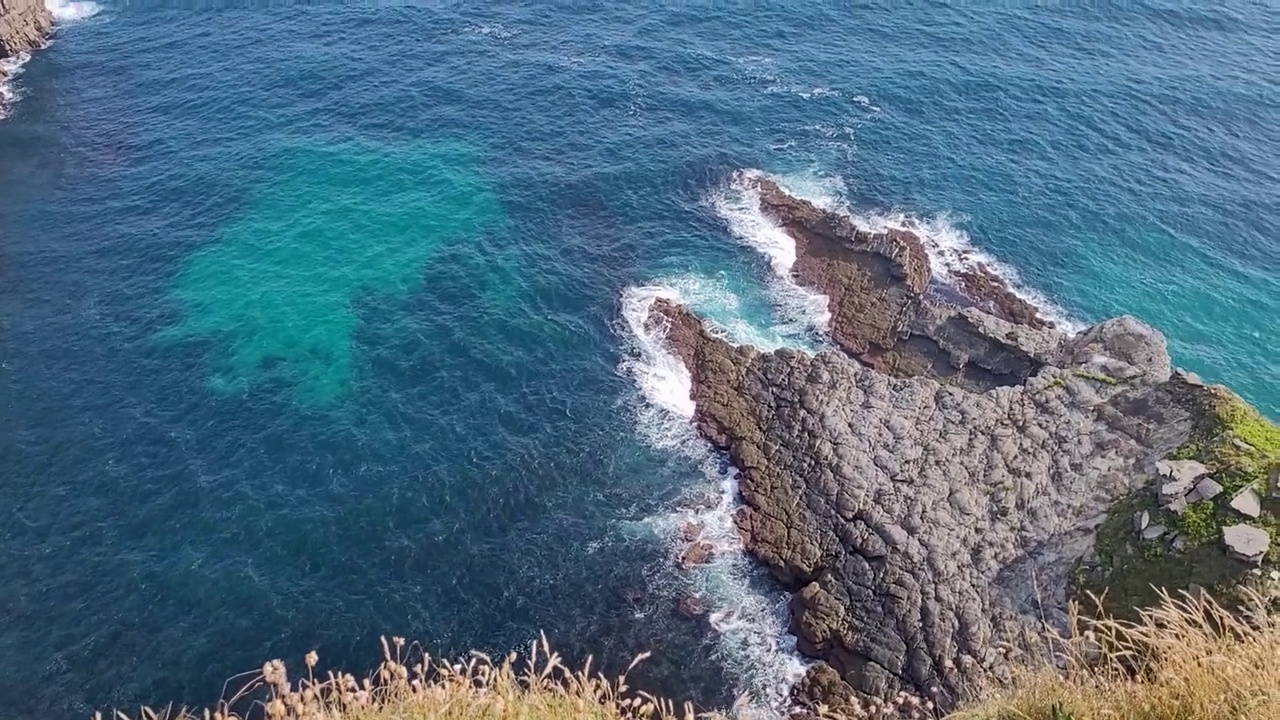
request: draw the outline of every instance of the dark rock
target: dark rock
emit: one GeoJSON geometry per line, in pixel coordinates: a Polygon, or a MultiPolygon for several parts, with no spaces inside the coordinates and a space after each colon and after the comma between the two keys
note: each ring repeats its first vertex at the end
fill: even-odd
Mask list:
{"type": "Polygon", "coordinates": [[[1204,500],[1210,500],[1216,497],[1224,491],[1223,486],[1211,477],[1205,477],[1196,484],[1194,493],[1195,497],[1195,501],[1204,500]]]}
{"type": "Polygon", "coordinates": [[[708,607],[705,598],[697,594],[681,594],[677,601],[677,611],[683,616],[692,619],[697,619],[705,616],[708,611],[708,607]]]}
{"type": "Polygon", "coordinates": [[[736,465],[743,506],[735,517],[747,547],[791,593],[791,626],[801,652],[818,660],[796,693],[838,703],[864,695],[887,698],[902,690],[952,705],[989,679],[1009,676],[1009,657],[995,648],[1039,652],[1020,641],[1040,634],[1045,620],[1065,624],[1067,577],[1090,546],[1100,517],[1117,498],[1150,482],[1153,463],[1189,439],[1194,422],[1185,383],[1173,383],[1163,336],[1133,318],[1112,319],[1069,339],[1053,328],[1014,323],[973,306],[961,307],[930,296],[928,257],[910,232],[878,235],[859,230],[844,216],[823,211],[760,179],[761,206],[797,241],[796,279],[831,297],[831,335],[841,350],[811,355],[790,349],[767,353],[732,345],[709,332],[686,308],[658,299],[651,308],[649,324],[664,326],[668,344],[691,371],[696,428],[736,465]],[[1082,382],[1075,374],[1088,371],[1122,379],[1116,382],[1082,382]]]}
{"type": "Polygon", "coordinates": [[[713,556],[715,551],[714,546],[707,542],[703,541],[697,541],[687,545],[680,557],[679,564],[682,569],[690,569],[694,567],[707,564],[713,556]]]}
{"type": "Polygon", "coordinates": [[[753,178],[763,211],[781,225],[796,243],[797,259],[792,270],[798,282],[822,291],[828,298],[831,315],[830,336],[842,349],[862,362],[887,374],[902,377],[926,376],[978,390],[1020,383],[1042,367],[1047,355],[1057,351],[1057,346],[1045,347],[1045,340],[1060,341],[1056,334],[1033,339],[1028,336],[1049,326],[1011,292],[999,277],[985,269],[960,288],[971,292],[973,302],[1008,309],[998,316],[940,302],[926,295],[932,278],[928,255],[919,237],[908,231],[873,233],[857,227],[847,216],[822,210],[808,202],[789,195],[767,178],[753,178]]]}
{"type": "Polygon", "coordinates": [[[701,538],[704,528],[701,523],[694,521],[687,521],[680,526],[681,536],[685,542],[693,542],[701,538]]]}
{"type": "Polygon", "coordinates": [[[1013,293],[1005,281],[996,274],[985,264],[980,263],[973,269],[960,271],[955,274],[961,289],[966,295],[979,301],[981,308],[994,315],[1010,322],[1039,329],[1055,327],[1053,323],[1043,318],[1035,306],[1013,293]]]}

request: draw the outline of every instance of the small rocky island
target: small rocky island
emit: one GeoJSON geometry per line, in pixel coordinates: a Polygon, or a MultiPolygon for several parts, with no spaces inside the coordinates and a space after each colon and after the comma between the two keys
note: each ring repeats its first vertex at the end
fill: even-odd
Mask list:
{"type": "MultiPolygon", "coordinates": [[[[53,29],[53,17],[42,0],[0,0],[0,60],[10,59],[43,47],[53,29]]],[[[0,84],[8,80],[4,66],[0,64],[0,84]]],[[[0,98],[1,105],[4,98],[0,98]]]]}
{"type": "Polygon", "coordinates": [[[795,691],[800,702],[821,702],[836,710],[853,701],[907,692],[952,706],[1008,676],[1013,664],[1029,661],[1046,624],[1064,626],[1069,601],[1106,590],[1107,611],[1122,614],[1156,599],[1152,585],[1178,590],[1200,587],[1228,595],[1242,583],[1265,584],[1276,564],[1280,429],[1229,390],[1172,367],[1163,335],[1131,316],[1107,320],[1073,336],[1063,332],[986,267],[958,274],[946,286],[936,279],[921,239],[909,232],[873,233],[795,196],[763,176],[748,178],[763,211],[796,241],[795,281],[829,297],[831,350],[812,354],[786,349],[770,352],[732,345],[683,306],[656,299],[648,319],[691,373],[695,426],[738,467],[743,506],[735,517],[747,548],[791,594],[791,629],[803,654],[817,661],[795,691]]]}

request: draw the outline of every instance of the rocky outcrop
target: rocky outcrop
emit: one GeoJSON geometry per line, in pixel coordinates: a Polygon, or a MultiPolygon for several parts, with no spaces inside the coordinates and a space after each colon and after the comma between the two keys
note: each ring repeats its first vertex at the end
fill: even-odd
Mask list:
{"type": "Polygon", "coordinates": [[[812,354],[785,349],[767,353],[728,343],[685,308],[662,299],[654,301],[648,322],[664,326],[669,346],[683,361],[693,377],[694,423],[738,468],[743,507],[736,518],[748,548],[792,594],[791,625],[801,652],[819,661],[797,691],[802,697],[842,704],[857,696],[889,697],[904,691],[951,705],[992,678],[1004,677],[1018,654],[1036,651],[1026,639],[1065,617],[1068,577],[1116,500],[1154,481],[1161,460],[1191,437],[1205,394],[1216,390],[1173,374],[1163,335],[1130,316],[1109,320],[1071,338],[1056,329],[992,274],[940,289],[920,240],[909,232],[868,233],[841,214],[822,210],[758,178],[760,206],[796,240],[795,279],[830,297],[832,350],[812,354]]]}
{"type": "MultiPolygon", "coordinates": [[[[53,29],[53,17],[42,0],[0,0],[0,60],[16,57],[24,53],[43,47],[53,29]]],[[[5,68],[0,64],[0,84],[7,80],[5,68]]]]}

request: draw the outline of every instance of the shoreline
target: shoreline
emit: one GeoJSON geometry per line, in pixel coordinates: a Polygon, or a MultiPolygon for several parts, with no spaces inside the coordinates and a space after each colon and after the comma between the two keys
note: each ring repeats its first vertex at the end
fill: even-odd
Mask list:
{"type": "Polygon", "coordinates": [[[658,297],[651,306],[645,329],[661,336],[689,374],[693,427],[738,469],[742,508],[734,517],[747,549],[791,595],[790,626],[802,654],[814,662],[794,692],[801,705],[851,706],[865,699],[910,695],[952,708],[1038,653],[1026,640],[1044,627],[1064,625],[1073,577],[1111,508],[1154,481],[1158,461],[1189,443],[1223,388],[1210,388],[1173,369],[1161,334],[1132,317],[1115,318],[1073,335],[984,264],[964,274],[945,267],[946,294],[920,237],[908,230],[867,231],[846,214],[792,195],[762,173],[748,177],[762,212],[796,242],[786,279],[830,300],[829,337],[840,350],[764,352],[727,341],[676,300],[658,297]]]}
{"type": "Polygon", "coordinates": [[[54,14],[42,0],[0,0],[0,119],[7,117],[11,107],[18,97],[11,83],[22,71],[23,67],[30,59],[32,53],[47,47],[54,28],[54,14]]]}

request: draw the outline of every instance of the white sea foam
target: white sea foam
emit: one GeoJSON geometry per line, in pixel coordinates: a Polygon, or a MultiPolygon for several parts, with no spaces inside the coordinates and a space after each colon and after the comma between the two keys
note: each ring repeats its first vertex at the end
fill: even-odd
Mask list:
{"type": "Polygon", "coordinates": [[[46,0],[46,7],[57,22],[61,23],[71,21],[86,19],[97,14],[101,8],[98,3],[89,1],[46,0]]]}
{"type": "Polygon", "coordinates": [[[12,57],[0,59],[0,120],[8,116],[8,107],[19,98],[19,93],[12,81],[21,74],[25,63],[29,60],[30,55],[24,52],[12,57]]]}
{"type": "MultiPolygon", "coordinates": [[[[957,226],[958,220],[945,213],[933,217],[921,218],[898,212],[861,212],[851,209],[847,199],[847,188],[841,178],[810,172],[775,175],[756,170],[742,172],[742,177],[763,176],[770,178],[791,195],[804,199],[823,209],[847,214],[860,226],[876,232],[894,229],[908,230],[920,237],[929,255],[935,279],[940,282],[954,286],[957,273],[963,270],[973,270],[984,265],[1003,280],[1014,294],[1035,306],[1066,333],[1078,332],[1087,326],[1041,292],[1024,283],[1015,268],[1000,261],[974,244],[967,232],[957,226]]],[[[790,263],[794,263],[794,244],[790,243],[790,263]]],[[[762,246],[761,251],[773,259],[773,252],[762,246]]],[[[782,241],[775,238],[771,243],[778,244],[782,241]]]]}
{"type": "Polygon", "coordinates": [[[682,581],[708,603],[708,619],[717,633],[722,660],[734,677],[740,678],[738,715],[744,717],[783,717],[790,688],[803,674],[805,666],[787,632],[786,594],[757,589],[761,573],[746,557],[732,517],[738,503],[736,471],[727,467],[690,424],[695,408],[690,396],[692,385],[689,373],[665,345],[665,328],[645,325],[651,305],[658,297],[676,301],[719,319],[707,324],[736,342],[749,342],[768,349],[788,342],[785,332],[776,327],[760,328],[735,315],[741,304],[724,282],[694,275],[667,278],[654,285],[627,288],[621,302],[628,354],[620,369],[634,380],[641,396],[635,415],[639,435],[654,447],[682,454],[697,463],[715,500],[693,509],[680,509],[650,517],[644,522],[654,533],[670,541],[673,563],[681,551],[682,528],[693,522],[702,529],[701,537],[717,549],[712,561],[683,574],[682,581]]]}
{"type": "Polygon", "coordinates": [[[764,254],[769,260],[775,275],[770,287],[774,302],[783,316],[790,324],[820,332],[826,332],[830,317],[827,298],[821,294],[797,285],[791,275],[796,258],[795,242],[785,231],[762,212],[752,179],[761,175],[760,171],[749,170],[735,174],[726,185],[710,193],[709,202],[716,212],[726,223],[732,235],[742,243],[764,254]]]}
{"type": "Polygon", "coordinates": [[[957,273],[966,270],[972,271],[984,266],[1001,278],[1014,294],[1038,308],[1044,316],[1053,321],[1063,332],[1074,333],[1087,328],[1086,324],[1071,316],[1068,311],[1037,290],[1024,283],[1015,268],[998,260],[974,244],[967,232],[957,226],[950,215],[944,213],[930,218],[919,218],[900,213],[861,213],[852,215],[858,224],[877,231],[892,229],[908,230],[920,237],[929,255],[935,279],[944,283],[954,285],[957,273]]]}
{"type": "MultiPolygon", "coordinates": [[[[8,116],[8,108],[21,97],[13,81],[22,71],[25,64],[30,58],[30,54],[24,52],[12,57],[0,59],[0,120],[8,116]]],[[[66,23],[91,17],[100,11],[100,7],[96,2],[59,0],[46,0],[45,5],[57,24],[61,25],[66,23]]]]}

